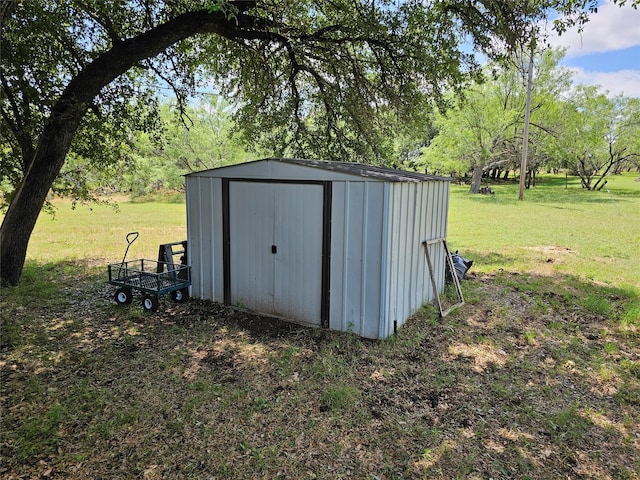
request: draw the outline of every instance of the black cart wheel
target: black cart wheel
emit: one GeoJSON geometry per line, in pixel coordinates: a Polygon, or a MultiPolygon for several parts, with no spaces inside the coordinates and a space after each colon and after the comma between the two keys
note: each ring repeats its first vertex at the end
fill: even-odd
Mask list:
{"type": "Polygon", "coordinates": [[[185,288],[177,290],[171,292],[172,300],[177,303],[180,303],[185,302],[189,299],[189,295],[188,288],[185,288]]]}
{"type": "Polygon", "coordinates": [[[133,298],[133,294],[131,289],[125,288],[118,288],[115,293],[114,298],[116,302],[120,305],[126,305],[131,304],[133,298]]]}
{"type": "Polygon", "coordinates": [[[153,312],[157,311],[159,304],[158,296],[154,295],[146,294],[143,297],[143,307],[146,311],[153,312]]]}

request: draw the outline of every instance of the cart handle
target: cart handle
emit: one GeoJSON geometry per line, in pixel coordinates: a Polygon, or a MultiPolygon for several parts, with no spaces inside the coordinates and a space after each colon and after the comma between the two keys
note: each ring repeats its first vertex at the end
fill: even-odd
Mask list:
{"type": "Polygon", "coordinates": [[[126,240],[129,246],[130,245],[138,238],[139,234],[139,232],[131,232],[127,234],[126,239],[126,240]],[[132,238],[130,240],[130,237],[134,237],[132,238]]]}
{"type": "Polygon", "coordinates": [[[121,263],[121,267],[125,267],[125,261],[129,248],[134,241],[138,238],[139,234],[139,232],[131,232],[126,235],[127,247],[121,263]]]}

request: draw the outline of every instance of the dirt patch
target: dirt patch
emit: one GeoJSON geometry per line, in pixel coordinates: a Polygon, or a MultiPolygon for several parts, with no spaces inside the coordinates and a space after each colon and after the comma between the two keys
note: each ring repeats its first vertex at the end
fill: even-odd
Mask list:
{"type": "Polygon", "coordinates": [[[548,246],[543,246],[525,247],[531,250],[538,251],[546,254],[563,255],[575,253],[573,250],[567,247],[556,246],[550,245],[546,245],[548,246]]]}
{"type": "Polygon", "coordinates": [[[525,247],[529,250],[535,251],[541,253],[542,259],[546,264],[562,263],[565,258],[569,255],[575,254],[576,252],[570,248],[550,245],[552,246],[545,246],[525,247]]]}

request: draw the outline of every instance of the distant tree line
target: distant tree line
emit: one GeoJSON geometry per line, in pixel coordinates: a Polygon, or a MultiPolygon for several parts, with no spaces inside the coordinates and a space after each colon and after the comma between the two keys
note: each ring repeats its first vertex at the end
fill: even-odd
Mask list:
{"type": "MultiPolygon", "coordinates": [[[[62,170],[52,187],[52,194],[87,201],[101,194],[124,193],[137,197],[161,190],[181,190],[184,184],[183,175],[195,171],[229,165],[272,154],[254,142],[247,142],[234,120],[234,105],[219,95],[208,93],[198,97],[188,105],[180,105],[175,98],[165,98],[158,106],[159,115],[152,129],[130,131],[126,137],[104,135],[102,148],[110,151],[99,154],[92,150],[84,155],[82,149],[70,153],[62,170]]],[[[591,190],[603,188],[606,176],[632,169],[640,169],[640,99],[621,96],[608,97],[593,86],[573,86],[570,70],[558,65],[564,52],[548,50],[536,57],[526,188],[535,183],[536,176],[540,171],[557,172],[561,169],[580,178],[583,188],[591,190]]],[[[450,96],[451,108],[429,113],[419,129],[407,130],[388,142],[392,153],[386,161],[387,165],[450,176],[469,183],[471,192],[479,192],[483,181],[495,181],[517,176],[521,160],[525,86],[523,70],[515,57],[504,65],[490,63],[485,67],[484,80],[470,85],[460,97],[450,96]]],[[[12,184],[6,177],[0,185],[8,199],[12,184]]],[[[113,130],[118,125],[105,124],[92,132],[99,135],[102,130],[113,130]]]]}
{"type": "MultiPolygon", "coordinates": [[[[272,153],[246,142],[233,118],[234,105],[219,95],[205,94],[187,106],[179,107],[175,99],[166,99],[160,103],[156,128],[150,132],[138,131],[111,147],[119,154],[117,161],[96,162],[95,155],[70,154],[61,174],[53,185],[52,193],[86,200],[99,193],[123,193],[138,196],[161,190],[182,190],[183,175],[194,171],[239,163],[272,153]]],[[[602,189],[609,175],[640,168],[640,99],[621,96],[608,97],[593,86],[573,85],[571,71],[558,65],[564,52],[548,50],[536,57],[526,186],[535,185],[536,176],[540,171],[557,172],[561,170],[578,177],[586,190],[602,189]]],[[[387,163],[392,166],[446,175],[469,183],[471,192],[479,192],[483,181],[505,180],[518,175],[522,152],[525,84],[524,74],[516,57],[505,65],[490,64],[485,67],[484,81],[470,85],[458,99],[451,97],[451,108],[430,114],[421,128],[410,133],[406,131],[389,143],[393,153],[387,163]]]]}
{"type": "MultiPolygon", "coordinates": [[[[557,171],[561,169],[579,177],[584,189],[597,190],[604,186],[606,176],[630,169],[640,169],[640,99],[621,96],[609,97],[593,86],[573,85],[570,70],[559,66],[563,52],[548,50],[537,56],[532,96],[527,169],[527,187],[535,182],[535,175],[541,171],[557,171]]],[[[489,64],[486,68],[485,81],[472,84],[454,107],[435,116],[433,120],[433,135],[419,154],[408,162],[414,168],[469,180],[471,192],[478,193],[483,179],[507,178],[510,172],[519,172],[522,152],[526,83],[518,57],[503,65],[489,64]]]]}
{"type": "Polygon", "coordinates": [[[153,192],[182,190],[184,185],[183,175],[195,171],[243,162],[257,155],[256,151],[249,153],[234,127],[232,116],[233,105],[216,94],[204,94],[188,105],[178,109],[175,99],[166,99],[160,103],[157,127],[152,132],[135,131],[117,147],[118,157],[115,161],[96,163],[91,158],[74,153],[70,155],[52,189],[54,195],[68,196],[81,201],[87,201],[101,194],[124,193],[133,196],[142,196],[153,192]]]}

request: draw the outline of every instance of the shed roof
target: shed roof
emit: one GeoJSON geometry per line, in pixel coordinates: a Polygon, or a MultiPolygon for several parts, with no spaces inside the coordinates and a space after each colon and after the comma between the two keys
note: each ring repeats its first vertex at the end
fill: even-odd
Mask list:
{"type": "MultiPolygon", "coordinates": [[[[266,158],[261,160],[257,160],[240,165],[247,165],[269,161],[284,163],[325,170],[386,181],[393,182],[418,182],[439,180],[440,181],[451,181],[451,177],[445,177],[384,167],[353,162],[345,162],[291,158],[266,158]]],[[[228,169],[232,169],[238,165],[236,165],[221,167],[209,170],[207,171],[219,171],[228,169]]],[[[193,172],[196,176],[199,172],[193,172]]]]}

